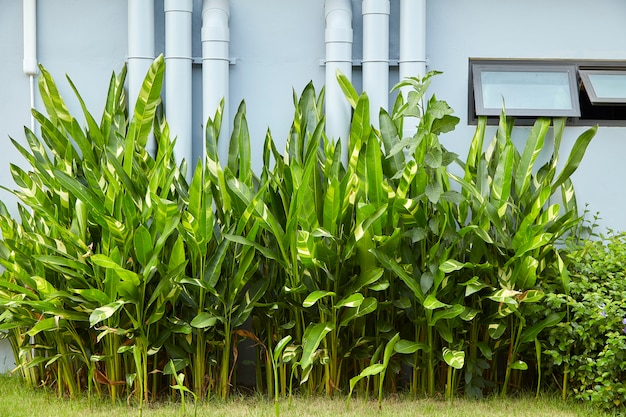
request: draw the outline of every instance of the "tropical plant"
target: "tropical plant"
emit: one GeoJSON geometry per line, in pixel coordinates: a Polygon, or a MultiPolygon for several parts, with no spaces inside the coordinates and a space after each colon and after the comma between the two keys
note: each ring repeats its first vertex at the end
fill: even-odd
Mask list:
{"type": "Polygon", "coordinates": [[[400,93],[391,111],[380,110],[377,127],[371,126],[369,99],[340,75],[338,79],[353,110],[346,156],[340,141],[330,141],[324,133],[323,90],[318,94],[311,83],[294,96],[294,115],[284,152],[280,153],[270,131],[265,135],[262,170],[253,173],[244,101],[235,115],[231,138],[220,138],[223,103],[206,123],[206,155],[196,163],[189,183],[182,175],[187,161],[176,164],[168,124],[159,107],[164,65],[162,56],[153,62],[131,114],[127,115],[123,86],[125,73],[112,77],[103,117],[97,123],[76,90],[86,127],[70,114],[49,73],[43,68],[39,83],[47,114],[33,112],[41,127],[41,139],[26,128],[27,147],[13,141],[30,166],[26,169],[13,165],[18,220],[5,206],[0,207],[0,264],[6,268],[0,278],[0,330],[8,332],[21,372],[33,384],[54,385],[60,394],[75,395],[84,389],[101,396],[105,388],[113,401],[134,395],[140,404],[167,394],[202,400],[215,394],[224,399],[238,388],[237,369],[241,339],[251,340],[256,348],[256,388],[274,399],[278,416],[280,397],[290,393],[295,381],[302,393],[334,395],[341,392],[364,397],[376,391],[380,405],[384,393],[407,387],[412,394],[478,397],[498,386],[502,395],[529,364],[541,366],[545,334],[565,317],[563,310],[540,311],[552,298],[544,293],[546,283],[570,290],[562,240],[581,225],[570,178],[595,132],[594,128],[580,135],[563,166],[558,161],[565,120],[538,119],[520,153],[511,138],[513,122],[503,114],[494,140],[485,148],[486,120],[480,120],[466,160],[445,149],[438,139],[460,122],[446,102],[426,94],[434,72],[402,81],[396,88],[408,87],[409,94],[400,93]],[[539,155],[550,138],[554,140],[550,160],[539,167],[539,155]],[[147,153],[144,146],[151,133],[158,144],[155,156],[147,153]],[[227,157],[220,159],[217,149],[221,140],[229,140],[227,157]],[[416,134],[403,138],[405,124],[416,123],[416,134]]]}

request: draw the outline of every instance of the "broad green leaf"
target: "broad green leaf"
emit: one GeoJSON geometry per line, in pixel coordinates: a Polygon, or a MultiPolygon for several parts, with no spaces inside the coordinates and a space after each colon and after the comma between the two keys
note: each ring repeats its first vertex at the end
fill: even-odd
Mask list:
{"type": "Polygon", "coordinates": [[[570,178],[572,174],[576,171],[590,142],[597,132],[597,126],[594,126],[581,134],[577,139],[570,153],[567,161],[563,169],[551,187],[555,189],[561,185],[570,178]]]}
{"type": "Polygon", "coordinates": [[[490,323],[487,328],[489,336],[493,339],[499,339],[504,333],[506,329],[506,325],[503,323],[490,323]]]}
{"type": "Polygon", "coordinates": [[[217,322],[217,316],[207,312],[202,312],[195,316],[190,323],[191,327],[199,328],[204,329],[202,328],[213,327],[217,322]]]}
{"type": "Polygon", "coordinates": [[[474,264],[468,262],[464,263],[462,263],[456,260],[452,259],[448,259],[443,263],[439,266],[440,271],[444,272],[445,273],[449,273],[455,271],[457,271],[465,267],[472,267],[473,265],[474,264]]]}
{"type": "Polygon", "coordinates": [[[362,303],[364,299],[364,296],[360,293],[354,293],[336,303],[334,307],[337,308],[345,307],[352,308],[359,307],[362,303]]]}
{"type": "MultiPolygon", "coordinates": [[[[334,329],[334,325],[330,323],[318,323],[309,325],[305,330],[302,341],[302,358],[300,362],[300,365],[303,371],[312,366],[315,353],[319,345],[326,335],[328,333],[334,329]]],[[[301,381],[302,383],[306,381],[301,381]]]]}
{"type": "Polygon", "coordinates": [[[489,288],[490,286],[484,283],[480,282],[480,278],[477,276],[472,277],[469,281],[462,283],[458,284],[466,287],[465,294],[465,298],[475,293],[480,291],[485,288],[489,288]]]}
{"type": "Polygon", "coordinates": [[[520,199],[527,192],[530,186],[534,164],[543,147],[545,138],[550,126],[550,118],[538,118],[533,127],[529,136],[526,141],[526,145],[518,165],[515,168],[514,176],[515,184],[515,190],[516,194],[520,199]]]}
{"type": "Polygon", "coordinates": [[[501,289],[496,291],[487,298],[498,303],[502,303],[509,304],[514,306],[518,304],[515,298],[521,294],[519,291],[505,289],[501,289]]]}
{"type": "Polygon", "coordinates": [[[513,271],[513,275],[515,278],[515,287],[522,289],[526,289],[534,287],[537,279],[537,270],[539,266],[539,261],[531,256],[524,256],[516,263],[513,271]]]}
{"type": "Polygon", "coordinates": [[[324,297],[329,296],[333,297],[336,295],[334,292],[319,290],[315,291],[314,291],[308,295],[305,299],[302,304],[303,307],[307,308],[312,306],[316,304],[317,302],[318,301],[324,297]]]}
{"type": "Polygon", "coordinates": [[[427,352],[430,350],[429,346],[425,343],[416,342],[404,339],[399,339],[394,348],[397,353],[404,354],[412,354],[420,350],[427,352]]]}
{"type": "Polygon", "coordinates": [[[283,351],[291,341],[292,339],[292,335],[288,335],[284,337],[276,344],[274,348],[273,355],[274,363],[279,363],[282,356],[283,351]]]}
{"type": "Polygon", "coordinates": [[[520,343],[526,343],[530,342],[534,340],[538,337],[539,333],[546,328],[553,327],[562,321],[566,314],[566,312],[559,312],[557,313],[551,313],[544,319],[538,323],[524,329],[520,337],[520,343]]]}
{"type": "Polygon", "coordinates": [[[384,364],[377,363],[370,365],[361,371],[360,375],[350,378],[350,392],[348,398],[350,398],[355,386],[361,379],[372,376],[380,374],[385,368],[384,364]]]}
{"type": "Polygon", "coordinates": [[[528,365],[523,361],[522,360],[518,360],[510,364],[510,369],[521,370],[526,370],[528,369],[528,365]]]}
{"type": "Polygon", "coordinates": [[[164,74],[165,62],[162,54],[154,60],[149,69],[143,82],[136,101],[126,140],[124,154],[124,170],[128,176],[132,176],[133,163],[134,159],[133,156],[136,144],[141,147],[145,147],[153,122],[157,107],[160,103],[160,97],[164,74]]]}
{"type": "Polygon", "coordinates": [[[95,309],[90,315],[89,319],[91,328],[98,323],[109,318],[115,314],[122,306],[127,303],[123,300],[116,300],[116,301],[101,307],[95,309]]]}
{"type": "Polygon", "coordinates": [[[443,357],[445,362],[450,366],[456,369],[462,369],[464,365],[465,357],[465,351],[457,351],[444,347],[443,350],[443,357]]]}
{"type": "Polygon", "coordinates": [[[426,298],[423,303],[424,308],[428,310],[434,310],[440,308],[446,307],[450,307],[450,305],[443,303],[438,300],[437,299],[435,295],[431,294],[429,294],[426,298]]]}
{"type": "Polygon", "coordinates": [[[483,355],[487,360],[491,360],[493,355],[492,351],[488,343],[484,342],[477,342],[477,345],[483,355]]]}
{"type": "Polygon", "coordinates": [[[60,321],[57,317],[50,317],[39,321],[26,333],[32,337],[43,331],[58,330],[62,327],[60,321]]]}
{"type": "Polygon", "coordinates": [[[135,231],[134,239],[134,243],[135,253],[138,261],[142,266],[146,266],[154,250],[150,233],[146,227],[141,224],[135,231]]]}
{"type": "Polygon", "coordinates": [[[452,306],[443,310],[440,310],[434,313],[432,318],[431,325],[436,324],[438,320],[445,319],[450,319],[455,318],[459,316],[465,312],[465,307],[459,304],[456,304],[452,306]]]}
{"type": "Polygon", "coordinates": [[[357,108],[357,103],[359,98],[358,94],[349,79],[338,69],[336,71],[336,76],[339,84],[347,100],[350,104],[353,109],[357,108]]]}

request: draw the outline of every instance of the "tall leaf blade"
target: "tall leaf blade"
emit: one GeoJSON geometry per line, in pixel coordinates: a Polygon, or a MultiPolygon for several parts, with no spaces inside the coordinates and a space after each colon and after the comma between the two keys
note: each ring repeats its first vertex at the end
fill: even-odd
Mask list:
{"type": "Polygon", "coordinates": [[[124,169],[128,176],[132,175],[133,157],[136,144],[144,148],[151,130],[157,107],[160,103],[160,96],[163,82],[164,72],[164,57],[161,55],[154,60],[149,69],[143,82],[135,104],[133,115],[126,140],[124,156],[124,169]]]}

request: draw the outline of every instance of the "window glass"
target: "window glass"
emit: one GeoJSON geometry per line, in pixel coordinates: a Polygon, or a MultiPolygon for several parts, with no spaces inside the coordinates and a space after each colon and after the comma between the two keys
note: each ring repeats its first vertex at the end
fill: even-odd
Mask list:
{"type": "Polygon", "coordinates": [[[473,69],[475,107],[477,115],[499,115],[504,104],[507,114],[513,116],[580,116],[576,92],[575,72],[572,66],[548,66],[509,64],[511,65],[499,64],[495,65],[475,65],[473,69]]]}
{"type": "Polygon", "coordinates": [[[626,71],[621,70],[609,71],[605,71],[581,70],[580,73],[592,103],[626,103],[626,71]]]}
{"type": "Polygon", "coordinates": [[[518,71],[513,72],[491,71],[483,71],[481,75],[483,102],[485,108],[502,108],[503,102],[507,109],[549,109],[572,110],[572,103],[568,79],[568,74],[563,72],[552,72],[518,71]]]}

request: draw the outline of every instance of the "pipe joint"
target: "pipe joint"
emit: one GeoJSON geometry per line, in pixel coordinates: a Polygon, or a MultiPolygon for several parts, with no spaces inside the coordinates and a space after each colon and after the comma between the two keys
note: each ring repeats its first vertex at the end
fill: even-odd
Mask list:
{"type": "Polygon", "coordinates": [[[325,33],[326,43],[353,43],[353,31],[351,28],[333,27],[326,27],[325,33]]]}
{"type": "Polygon", "coordinates": [[[228,26],[218,25],[204,25],[201,30],[201,38],[203,43],[206,42],[216,41],[221,42],[229,42],[230,38],[230,32],[228,26]]]}
{"type": "Polygon", "coordinates": [[[164,5],[164,10],[167,14],[167,12],[180,12],[193,13],[193,0],[165,0],[164,5]]]}
{"type": "Polygon", "coordinates": [[[390,15],[390,0],[363,0],[362,7],[362,15],[373,14],[377,14],[390,15]]]}

